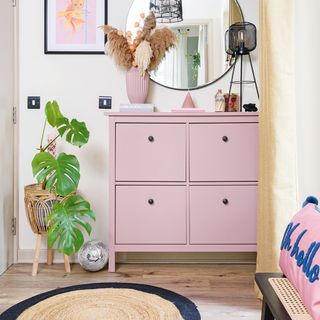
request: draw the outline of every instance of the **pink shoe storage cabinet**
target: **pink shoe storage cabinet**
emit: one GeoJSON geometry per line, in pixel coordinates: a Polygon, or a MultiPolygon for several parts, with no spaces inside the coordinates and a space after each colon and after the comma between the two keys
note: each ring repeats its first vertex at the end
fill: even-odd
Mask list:
{"type": "Polygon", "coordinates": [[[109,113],[109,272],[115,272],[115,252],[255,252],[256,248],[257,186],[258,182],[258,113],[151,113],[141,114],[109,113]]]}

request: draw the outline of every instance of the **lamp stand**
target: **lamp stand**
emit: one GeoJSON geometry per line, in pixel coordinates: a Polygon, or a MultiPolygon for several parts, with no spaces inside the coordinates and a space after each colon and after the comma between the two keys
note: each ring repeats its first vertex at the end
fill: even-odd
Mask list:
{"type": "Polygon", "coordinates": [[[230,83],[228,98],[228,104],[226,109],[228,110],[229,108],[230,97],[232,89],[233,84],[239,84],[240,86],[240,102],[239,111],[242,112],[243,92],[243,84],[255,84],[256,92],[257,92],[258,100],[260,97],[258,87],[254,70],[251,57],[250,52],[246,54],[249,58],[249,60],[253,77],[253,81],[249,81],[243,80],[243,58],[244,54],[236,54],[235,59],[235,61],[232,68],[232,75],[230,83]],[[234,81],[234,75],[239,56],[240,56],[240,80],[238,81],[234,81]]]}

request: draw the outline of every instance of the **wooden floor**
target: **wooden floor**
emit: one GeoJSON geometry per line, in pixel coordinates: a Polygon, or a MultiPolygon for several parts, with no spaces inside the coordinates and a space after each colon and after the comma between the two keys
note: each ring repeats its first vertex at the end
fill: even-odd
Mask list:
{"type": "Polygon", "coordinates": [[[150,284],[168,289],[186,296],[192,300],[198,307],[203,320],[234,320],[245,319],[256,320],[260,319],[260,301],[256,299],[254,292],[254,277],[255,265],[215,265],[209,264],[205,265],[157,264],[123,264],[118,266],[117,273],[110,274],[105,271],[94,273],[88,273],[82,270],[79,265],[72,265],[72,274],[65,274],[63,265],[58,264],[52,266],[40,265],[37,278],[31,276],[31,265],[25,264],[18,264],[10,268],[5,274],[0,277],[0,313],[12,305],[31,296],[59,287],[85,283],[100,282],[128,282],[150,284]]]}

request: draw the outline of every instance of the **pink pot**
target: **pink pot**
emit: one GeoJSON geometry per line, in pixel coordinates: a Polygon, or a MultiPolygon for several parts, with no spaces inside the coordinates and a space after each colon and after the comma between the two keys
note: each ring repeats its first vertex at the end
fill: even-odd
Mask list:
{"type": "Polygon", "coordinates": [[[132,67],[131,69],[127,71],[126,77],[126,81],[127,95],[131,104],[145,103],[146,99],[147,99],[149,87],[150,77],[148,73],[147,73],[143,76],[140,75],[138,68],[132,67]]]}

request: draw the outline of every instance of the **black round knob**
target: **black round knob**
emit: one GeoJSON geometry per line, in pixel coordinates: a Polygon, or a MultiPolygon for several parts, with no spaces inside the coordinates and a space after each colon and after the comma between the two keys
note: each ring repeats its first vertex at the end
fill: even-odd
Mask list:
{"type": "Polygon", "coordinates": [[[228,205],[229,204],[229,200],[225,198],[224,200],[223,198],[223,203],[224,205],[228,205]]]}
{"type": "Polygon", "coordinates": [[[154,141],[154,137],[153,136],[149,136],[148,139],[151,143],[152,142],[154,141]]]}
{"type": "Polygon", "coordinates": [[[154,200],[153,199],[149,199],[148,202],[151,206],[152,205],[154,204],[154,200]]]}
{"type": "Polygon", "coordinates": [[[223,136],[222,139],[224,142],[228,142],[229,138],[227,136],[223,136]]]}

